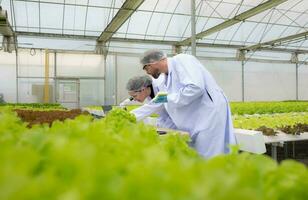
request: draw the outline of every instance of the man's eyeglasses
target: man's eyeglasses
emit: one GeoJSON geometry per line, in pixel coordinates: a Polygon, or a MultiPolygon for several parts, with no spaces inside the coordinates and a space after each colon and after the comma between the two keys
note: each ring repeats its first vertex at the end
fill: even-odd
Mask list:
{"type": "Polygon", "coordinates": [[[143,70],[147,70],[147,69],[150,65],[155,64],[161,61],[162,60],[166,59],[166,57],[163,58],[157,61],[150,63],[148,63],[143,66],[143,70]]]}

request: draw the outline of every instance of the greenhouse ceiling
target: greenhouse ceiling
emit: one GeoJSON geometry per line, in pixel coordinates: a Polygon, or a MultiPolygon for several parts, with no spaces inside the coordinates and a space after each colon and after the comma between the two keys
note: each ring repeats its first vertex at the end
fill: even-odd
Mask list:
{"type": "MultiPolygon", "coordinates": [[[[91,40],[101,43],[105,43],[109,41],[124,41],[187,46],[191,44],[191,0],[62,0],[0,0],[2,9],[7,11],[10,24],[18,38],[18,45],[32,48],[33,44],[23,43],[23,39],[31,37],[34,39],[38,37],[45,38],[68,38],[74,40],[91,40]]],[[[308,53],[308,0],[303,0],[195,0],[195,24],[197,45],[202,46],[224,47],[239,48],[243,50],[276,49],[274,50],[304,53],[308,53]]]]}

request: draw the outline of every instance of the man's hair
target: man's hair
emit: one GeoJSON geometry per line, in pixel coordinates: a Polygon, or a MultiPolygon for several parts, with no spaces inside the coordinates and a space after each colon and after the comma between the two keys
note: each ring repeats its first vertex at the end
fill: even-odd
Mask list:
{"type": "Polygon", "coordinates": [[[165,53],[163,51],[156,49],[153,49],[146,51],[141,58],[140,61],[142,65],[143,66],[147,65],[147,64],[159,61],[162,59],[167,57],[165,53]]]}

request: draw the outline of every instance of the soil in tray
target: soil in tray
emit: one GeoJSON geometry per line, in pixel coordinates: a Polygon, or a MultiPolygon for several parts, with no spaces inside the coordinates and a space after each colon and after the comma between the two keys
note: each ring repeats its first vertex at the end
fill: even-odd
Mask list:
{"type": "Polygon", "coordinates": [[[308,132],[308,124],[305,124],[299,123],[297,124],[296,124],[292,126],[286,126],[280,127],[277,129],[281,130],[281,131],[289,134],[298,135],[301,133],[306,132],[308,132]]]}
{"type": "Polygon", "coordinates": [[[14,110],[17,114],[23,121],[28,123],[28,127],[31,127],[36,124],[42,124],[46,123],[50,126],[55,120],[63,121],[66,119],[73,119],[79,115],[84,114],[90,114],[86,112],[83,112],[79,109],[75,109],[67,111],[56,110],[52,111],[38,111],[28,110],[16,109],[14,110]]]}
{"type": "Polygon", "coordinates": [[[260,131],[262,131],[263,134],[268,136],[272,136],[276,135],[277,132],[273,129],[271,128],[269,128],[265,126],[262,126],[257,129],[255,130],[260,131]]]}

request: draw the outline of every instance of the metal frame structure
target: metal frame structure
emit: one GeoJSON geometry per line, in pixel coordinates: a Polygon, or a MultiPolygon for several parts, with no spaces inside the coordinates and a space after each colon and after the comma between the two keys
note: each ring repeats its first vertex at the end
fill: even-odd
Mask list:
{"type": "MultiPolygon", "coordinates": [[[[126,0],[123,4],[122,6],[105,29],[100,35],[97,40],[96,52],[103,54],[101,53],[107,54],[106,46],[106,42],[108,42],[113,35],[129,18],[134,12],[144,1],[145,0],[126,0]]],[[[88,2],[87,6],[89,4],[89,0],[88,2]]]]}
{"type": "MultiPolygon", "coordinates": [[[[256,51],[260,48],[268,47],[266,48],[272,48],[276,46],[282,46],[289,43],[297,42],[301,41],[306,40],[308,39],[308,31],[304,32],[301,33],[297,34],[296,34],[281,38],[265,42],[250,46],[248,46],[241,49],[243,50],[252,51],[256,51]]],[[[301,53],[302,52],[298,52],[296,53],[301,53]]],[[[296,52],[296,50],[294,51],[296,52]]]]}
{"type": "MultiPolygon", "coordinates": [[[[237,15],[231,19],[227,20],[222,23],[215,26],[211,28],[206,30],[199,33],[194,36],[198,39],[201,39],[206,36],[210,35],[217,32],[234,25],[247,19],[264,11],[272,8],[288,0],[270,0],[253,8],[238,15],[237,15]]],[[[178,45],[189,45],[191,42],[191,38],[188,38],[180,42],[178,42],[178,45]]]]}
{"type": "MultiPolygon", "coordinates": [[[[63,34],[48,33],[26,32],[18,32],[20,31],[16,32],[17,36],[37,37],[48,38],[60,38],[64,39],[83,40],[90,40],[94,41],[98,38],[95,36],[91,36],[73,35],[67,34],[61,35],[63,34]]],[[[148,44],[167,45],[176,46],[177,42],[176,41],[166,40],[155,40],[141,39],[137,39],[123,38],[116,37],[108,39],[110,42],[114,42],[135,43],[148,44]]],[[[308,50],[294,49],[281,48],[277,47],[267,46],[261,46],[257,49],[260,51],[280,52],[291,53],[295,52],[295,51],[300,54],[308,54],[308,50]]],[[[245,49],[245,46],[241,45],[224,44],[214,43],[200,43],[196,42],[196,47],[213,48],[219,48],[240,49],[245,49]]]]}
{"type": "MultiPolygon", "coordinates": [[[[58,90],[58,85],[59,81],[71,80],[76,81],[76,82],[78,86],[77,95],[80,95],[80,91],[79,84],[80,86],[80,80],[105,80],[105,76],[90,76],[92,77],[86,76],[59,76],[57,72],[58,66],[57,57],[57,53],[59,53],[62,51],[53,50],[51,50],[50,49],[49,54],[54,54],[54,64],[55,65],[51,66],[49,65],[50,68],[53,67],[54,71],[54,75],[50,77],[46,78],[49,80],[53,80],[54,82],[54,102],[57,102],[58,94],[57,88],[58,90]]],[[[16,69],[16,84],[18,87],[19,82],[19,79],[39,79],[43,80],[47,77],[41,76],[19,76],[18,71],[19,67],[18,66],[18,58],[16,55],[16,64],[17,62],[16,69]]],[[[17,86],[16,88],[16,100],[17,104],[19,102],[19,98],[18,96],[19,92],[18,88],[17,86]]],[[[80,102],[80,96],[78,98],[78,102],[76,102],[79,106],[80,102]]],[[[82,52],[85,53],[90,53],[88,52],[82,52]]]]}
{"type": "Polygon", "coordinates": [[[8,18],[7,11],[1,9],[3,8],[0,6],[0,34],[3,35],[3,40],[2,42],[4,51],[8,52],[12,52],[15,46],[15,39],[14,32],[9,22],[8,18]]]}
{"type": "MultiPolygon", "coordinates": [[[[52,32],[59,30],[63,33],[58,35],[60,38],[67,37],[67,34],[64,34],[65,30],[69,31],[71,30],[64,27],[64,18],[66,10],[66,6],[72,6],[86,8],[84,27],[81,31],[83,31],[83,36],[86,38],[91,36],[86,35],[86,32],[93,32],[98,33],[97,31],[91,30],[87,30],[87,23],[88,9],[91,8],[118,10],[118,12],[111,20],[105,29],[97,39],[98,42],[103,43],[117,38],[112,38],[112,35],[117,32],[117,31],[125,21],[130,20],[130,16],[136,11],[153,13],[170,14],[171,16],[170,20],[166,29],[167,30],[170,22],[175,15],[192,16],[188,14],[179,12],[176,8],[171,12],[156,9],[158,2],[157,0],[153,10],[137,9],[145,0],[126,0],[120,8],[113,5],[108,6],[104,5],[96,5],[90,4],[90,1],[84,4],[79,3],[70,3],[64,0],[63,2],[59,2],[44,0],[9,0],[12,1],[11,10],[15,8],[13,2],[37,3],[39,10],[39,27],[28,27],[31,28],[38,28],[38,33],[42,34],[41,36],[46,34],[40,30],[50,29],[52,32]],[[61,29],[46,27],[42,27],[41,22],[41,10],[40,8],[42,4],[59,5],[63,6],[63,12],[62,27],[61,29]]],[[[240,22],[253,22],[257,25],[261,24],[285,26],[286,30],[288,27],[304,29],[307,28],[297,23],[283,24],[260,21],[250,20],[249,18],[267,10],[273,8],[282,3],[286,2],[288,0],[269,0],[266,2],[256,6],[249,5],[244,2],[238,3],[227,2],[215,0],[200,0],[201,5],[205,1],[210,7],[210,3],[218,3],[211,14],[212,15],[202,15],[198,14],[194,16],[198,18],[218,19],[222,19],[225,21],[211,28],[201,32],[195,35],[197,39],[199,39],[210,34],[216,33],[240,22]],[[226,18],[219,14],[217,10],[218,5],[236,5],[237,12],[242,6],[250,7],[250,9],[231,18],[226,18]],[[215,12],[219,17],[213,15],[215,12]]],[[[177,46],[186,45],[190,45],[190,38],[181,41],[177,41],[182,38],[174,38],[177,46]]],[[[275,8],[275,11],[278,11],[284,15],[285,12],[289,12],[298,13],[300,17],[307,12],[300,12],[275,8]]],[[[166,31],[164,31],[163,40],[158,40],[160,42],[168,43],[174,40],[168,40],[170,37],[166,35],[166,31]]],[[[221,40],[219,40],[215,38],[214,43],[222,46],[221,40]]],[[[276,51],[276,49],[268,48],[269,49],[261,47],[257,50],[271,50],[276,51]]],[[[18,30],[20,26],[15,23],[13,27],[18,30]]],[[[147,30],[143,36],[144,40],[147,40],[147,30]]],[[[297,51],[305,53],[305,48],[297,51]]],[[[157,43],[156,40],[149,40],[149,42],[157,43]]],[[[147,25],[149,27],[152,17],[151,17],[147,25]]],[[[204,45],[199,43],[195,46],[202,46],[204,45]]],[[[131,34],[126,31],[125,36],[131,34]]],[[[235,45],[230,43],[233,38],[233,36],[229,42],[230,45],[235,45]]],[[[237,31],[236,30],[232,36],[236,35],[237,31]]],[[[195,23],[191,23],[191,27],[193,27],[195,23]]],[[[292,50],[286,50],[289,52],[295,52],[292,50]]],[[[223,44],[228,48],[231,46],[223,44]]],[[[141,41],[140,38],[134,41],[141,41]]],[[[73,30],[79,31],[75,27],[73,30]]],[[[177,7],[180,1],[179,0],[176,6],[177,7]]],[[[202,42],[206,47],[206,43],[202,42]]],[[[255,44],[247,44],[251,46],[255,44]]],[[[114,3],[117,0],[113,0],[114,3]]],[[[80,35],[76,35],[78,38],[80,35]]]]}
{"type": "Polygon", "coordinates": [[[102,43],[106,43],[112,36],[133,13],[144,1],[145,0],[126,0],[123,4],[122,6],[117,13],[110,22],[105,29],[98,38],[97,41],[102,43]]]}
{"type": "MultiPolygon", "coordinates": [[[[248,61],[262,61],[262,59],[256,59],[251,56],[246,59],[245,52],[266,51],[279,52],[295,54],[308,54],[308,46],[302,46],[303,42],[297,46],[291,44],[307,40],[308,34],[308,23],[300,24],[295,21],[304,15],[308,15],[306,11],[295,11],[292,9],[303,1],[297,0],[287,9],[281,9],[278,5],[282,4],[288,0],[269,0],[258,5],[247,5],[244,0],[239,3],[227,2],[223,0],[191,0],[191,6],[190,13],[183,13],[177,9],[182,0],[178,0],[170,10],[166,11],[158,8],[159,0],[154,1],[154,8],[150,10],[139,8],[146,0],[126,0],[120,5],[115,6],[117,0],[111,0],[111,5],[93,5],[87,0],[85,4],[71,3],[67,1],[59,2],[44,0],[5,0],[10,2],[12,26],[17,36],[67,39],[78,40],[88,40],[97,42],[96,48],[97,52],[106,54],[106,43],[113,42],[118,42],[144,44],[149,44],[168,45],[173,47],[177,53],[181,50],[181,46],[191,46],[190,50],[195,56],[197,47],[210,48],[226,48],[239,50],[241,56],[232,58],[207,58],[207,59],[230,60],[237,60],[242,62],[242,100],[245,101],[244,78],[245,63],[248,61]],[[16,23],[14,8],[14,2],[19,2],[37,4],[38,8],[39,23],[37,27],[23,26],[16,23]],[[61,28],[49,27],[44,27],[42,23],[41,8],[41,4],[46,4],[63,6],[61,28]],[[104,30],[94,30],[88,29],[88,21],[89,9],[109,9],[112,18],[107,20],[107,24],[104,30]],[[260,25],[265,27],[259,42],[252,42],[248,41],[254,29],[252,29],[242,44],[238,45],[240,41],[235,41],[234,36],[239,33],[239,28],[245,23],[254,23],[254,28],[260,25]],[[68,6],[76,8],[77,7],[86,9],[83,27],[81,29],[65,27],[65,17],[68,6]],[[137,11],[151,14],[147,23],[145,32],[143,34],[130,32],[128,28],[131,24],[132,15],[137,11]],[[169,19],[166,26],[161,35],[154,35],[149,33],[149,28],[152,21],[153,14],[169,15],[169,19]],[[190,21],[186,24],[184,32],[179,37],[167,35],[175,16],[190,17],[190,21]],[[276,39],[265,42],[263,40],[264,36],[271,30],[274,24],[285,28],[276,39]],[[233,33],[229,40],[224,40],[218,37],[220,32],[238,23],[241,23],[233,33]],[[227,17],[218,11],[219,6],[227,6],[225,5],[235,6],[227,17]],[[306,31],[282,37],[289,27],[290,28],[306,31]],[[206,20],[201,31],[196,34],[196,25],[200,19],[206,20]],[[223,21],[209,28],[205,28],[210,19],[223,21]],[[253,17],[265,11],[270,11],[260,20],[253,19],[253,17]],[[205,13],[199,14],[206,5],[212,9],[211,14],[205,13]],[[191,34],[189,38],[184,38],[186,31],[190,24],[191,30],[191,34]],[[290,24],[278,22],[283,17],[288,17],[290,24]],[[281,15],[276,20],[272,21],[272,16],[275,11],[281,15]],[[117,31],[127,22],[126,32],[121,32],[117,31]],[[19,28],[26,28],[38,30],[37,32],[29,31],[20,31],[19,28]],[[297,17],[292,19],[286,14],[291,11],[297,17]],[[83,34],[66,34],[67,31],[72,32],[77,31],[83,34]],[[114,34],[124,34],[126,37],[114,37],[114,34]],[[196,42],[197,38],[200,40],[204,38],[209,42],[196,42]],[[216,37],[207,39],[206,37],[216,33],[216,37]],[[238,13],[245,6],[246,12],[238,13]],[[111,12],[118,12],[113,16],[111,12]],[[210,4],[215,2],[216,7],[210,4]],[[163,38],[161,39],[147,39],[152,38],[163,38]],[[196,8],[196,1],[199,2],[196,8]],[[269,15],[269,20],[265,20],[269,15]],[[91,35],[86,33],[92,33],[91,35]]],[[[276,61],[283,63],[295,63],[296,67],[296,97],[298,100],[298,72],[299,64],[307,64],[307,61],[288,61],[276,61]]],[[[263,60],[267,62],[273,62],[275,61],[263,60]]],[[[114,54],[114,52],[109,52],[109,54],[114,54]]]]}

